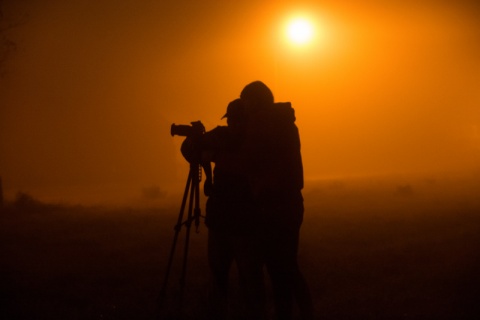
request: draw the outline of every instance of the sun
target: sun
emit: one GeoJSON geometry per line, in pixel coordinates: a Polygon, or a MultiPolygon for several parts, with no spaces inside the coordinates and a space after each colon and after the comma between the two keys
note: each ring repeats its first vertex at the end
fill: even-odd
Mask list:
{"type": "Polygon", "coordinates": [[[308,19],[304,17],[298,17],[291,20],[287,23],[286,29],[286,33],[288,40],[294,44],[299,45],[303,45],[308,43],[312,40],[314,33],[314,28],[312,22],[308,19]]]}

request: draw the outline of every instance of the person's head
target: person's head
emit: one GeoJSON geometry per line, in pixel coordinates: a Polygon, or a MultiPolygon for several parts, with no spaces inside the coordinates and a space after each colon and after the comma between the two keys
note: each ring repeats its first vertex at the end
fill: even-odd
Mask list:
{"type": "Polygon", "coordinates": [[[228,104],[226,114],[221,118],[227,118],[227,123],[229,127],[238,128],[243,126],[246,122],[247,117],[246,116],[245,104],[243,100],[239,99],[235,99],[228,104]]]}
{"type": "Polygon", "coordinates": [[[257,110],[260,108],[274,104],[274,97],[272,92],[263,82],[259,81],[254,81],[245,86],[241,92],[240,98],[245,101],[245,104],[249,111],[257,110]]]}

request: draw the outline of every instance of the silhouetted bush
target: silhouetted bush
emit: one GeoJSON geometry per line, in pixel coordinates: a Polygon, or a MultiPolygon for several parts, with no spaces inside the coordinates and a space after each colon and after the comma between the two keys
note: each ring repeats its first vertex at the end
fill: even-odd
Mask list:
{"type": "Polygon", "coordinates": [[[167,193],[167,192],[161,189],[160,187],[156,186],[150,186],[152,187],[147,187],[142,189],[142,194],[144,199],[150,200],[154,200],[163,199],[166,197],[167,193]]]}
{"type": "Polygon", "coordinates": [[[397,186],[396,190],[396,194],[401,196],[408,197],[413,195],[414,193],[413,188],[411,187],[412,186],[408,184],[406,185],[397,186]]]}
{"type": "Polygon", "coordinates": [[[43,207],[43,203],[36,199],[34,197],[27,193],[23,192],[18,192],[15,197],[14,203],[13,204],[15,208],[22,209],[31,209],[43,207]]]}

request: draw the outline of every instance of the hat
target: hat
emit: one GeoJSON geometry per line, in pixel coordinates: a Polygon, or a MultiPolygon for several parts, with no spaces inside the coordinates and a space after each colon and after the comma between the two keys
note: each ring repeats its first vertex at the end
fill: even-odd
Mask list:
{"type": "Polygon", "coordinates": [[[228,104],[226,113],[225,114],[221,119],[225,118],[229,118],[236,117],[236,118],[241,117],[245,115],[244,105],[242,100],[240,99],[235,99],[228,104]]]}
{"type": "Polygon", "coordinates": [[[273,94],[271,90],[264,83],[260,81],[255,81],[250,83],[244,87],[240,94],[240,98],[250,100],[260,104],[266,105],[273,104],[274,100],[273,94]]]}

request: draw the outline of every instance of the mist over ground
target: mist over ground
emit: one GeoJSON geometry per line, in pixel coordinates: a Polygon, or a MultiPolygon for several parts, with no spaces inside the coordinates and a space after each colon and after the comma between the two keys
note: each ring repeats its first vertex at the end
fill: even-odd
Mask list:
{"type": "MultiPolygon", "coordinates": [[[[478,299],[480,257],[478,250],[480,243],[480,183],[478,176],[473,179],[436,179],[418,179],[334,180],[311,182],[305,193],[305,216],[301,231],[299,263],[311,289],[315,306],[315,319],[477,319],[480,314],[478,299]]],[[[204,320],[209,278],[206,256],[207,229],[201,223],[198,234],[192,229],[183,307],[179,309],[179,281],[186,228],[182,228],[168,285],[166,305],[159,309],[157,299],[164,280],[168,257],[179,212],[180,197],[168,205],[147,208],[68,206],[35,202],[27,197],[5,205],[0,216],[0,237],[3,257],[0,263],[4,304],[1,315],[7,319],[151,319],[159,315],[163,320],[176,318],[204,320]]],[[[232,287],[232,312],[236,310],[235,298],[239,295],[234,268],[231,275],[232,287]]]]}

